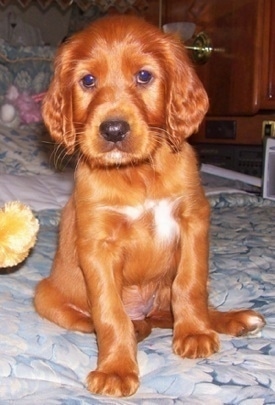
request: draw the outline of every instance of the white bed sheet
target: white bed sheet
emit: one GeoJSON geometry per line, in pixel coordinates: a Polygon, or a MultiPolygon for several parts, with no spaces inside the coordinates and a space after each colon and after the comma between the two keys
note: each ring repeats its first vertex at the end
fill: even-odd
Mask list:
{"type": "Polygon", "coordinates": [[[0,177],[0,206],[3,206],[6,202],[11,201],[18,200],[28,205],[32,210],[37,211],[48,209],[59,209],[63,207],[67,201],[73,189],[73,172],[66,172],[62,173],[54,173],[51,175],[22,175],[18,176],[7,174],[2,174],[0,177]]]}
{"type": "MultiPolygon", "coordinates": [[[[28,205],[32,210],[37,211],[48,209],[60,209],[65,205],[72,192],[74,183],[74,174],[72,170],[64,172],[52,172],[52,174],[35,174],[31,175],[25,174],[16,175],[10,174],[1,174],[0,179],[0,206],[3,206],[7,202],[17,200],[28,205]]],[[[222,182],[216,186],[210,185],[204,184],[205,193],[208,197],[221,194],[246,193],[246,191],[234,186],[235,185],[233,181],[232,186],[226,185],[222,182]]],[[[202,168],[202,173],[212,174],[212,172],[205,171],[202,168]]]]}

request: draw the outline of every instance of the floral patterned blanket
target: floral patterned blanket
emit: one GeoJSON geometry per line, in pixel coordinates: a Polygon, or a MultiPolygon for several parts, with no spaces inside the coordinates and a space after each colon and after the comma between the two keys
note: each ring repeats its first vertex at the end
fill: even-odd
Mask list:
{"type": "MultiPolygon", "coordinates": [[[[259,336],[247,338],[234,338],[222,335],[220,352],[207,359],[182,359],[173,354],[171,349],[172,331],[157,329],[138,346],[138,361],[140,370],[141,386],[133,397],[120,399],[103,397],[90,394],[85,387],[85,378],[89,371],[95,368],[97,359],[97,346],[95,336],[67,331],[39,317],[33,309],[34,288],[40,279],[48,275],[55,250],[61,208],[37,210],[36,214],[40,222],[40,230],[37,244],[28,258],[16,271],[1,275],[0,292],[0,404],[45,404],[49,405],[112,404],[165,404],[235,404],[258,405],[275,403],[275,227],[275,202],[261,199],[259,189],[203,173],[202,179],[207,191],[212,209],[210,269],[210,301],[221,309],[248,307],[260,311],[266,318],[267,324],[259,336]],[[218,187],[223,191],[210,193],[218,187]]],[[[40,141],[37,132],[41,133],[41,127],[37,126],[9,131],[0,127],[0,173],[16,178],[22,176],[21,188],[24,188],[24,176],[42,176],[51,178],[55,176],[49,157],[52,152],[47,150],[49,145],[40,141]]]]}

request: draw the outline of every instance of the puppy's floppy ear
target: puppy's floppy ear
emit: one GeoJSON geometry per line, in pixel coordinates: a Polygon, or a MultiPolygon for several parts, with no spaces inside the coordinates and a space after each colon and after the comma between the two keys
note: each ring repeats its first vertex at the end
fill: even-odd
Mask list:
{"type": "Polygon", "coordinates": [[[54,140],[58,143],[64,145],[69,154],[73,153],[75,144],[75,135],[76,137],[75,129],[73,124],[72,87],[70,84],[69,60],[66,49],[66,43],[60,47],[60,49],[56,57],[55,62],[54,75],[51,83],[43,101],[42,108],[42,114],[45,124],[54,140]]]}
{"type": "Polygon", "coordinates": [[[187,52],[179,39],[173,36],[167,35],[167,39],[169,43],[169,52],[167,68],[169,69],[168,75],[168,99],[166,123],[172,146],[179,147],[185,138],[196,132],[208,109],[209,104],[207,95],[202,84],[196,74],[190,62],[187,52]]]}

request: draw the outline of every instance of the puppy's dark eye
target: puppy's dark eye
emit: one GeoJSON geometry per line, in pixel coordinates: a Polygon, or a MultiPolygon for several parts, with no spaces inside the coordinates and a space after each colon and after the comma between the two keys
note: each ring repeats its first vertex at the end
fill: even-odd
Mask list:
{"type": "Polygon", "coordinates": [[[96,83],[96,79],[93,75],[89,74],[88,74],[84,76],[81,80],[82,85],[87,88],[91,88],[95,87],[96,83]]]}
{"type": "Polygon", "coordinates": [[[137,84],[147,84],[152,80],[153,74],[146,70],[142,70],[138,72],[136,76],[136,80],[137,84]]]}

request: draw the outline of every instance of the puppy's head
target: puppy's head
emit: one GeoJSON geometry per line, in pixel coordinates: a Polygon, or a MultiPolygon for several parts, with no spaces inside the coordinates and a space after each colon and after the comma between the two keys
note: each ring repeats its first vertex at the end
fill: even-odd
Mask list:
{"type": "Polygon", "coordinates": [[[68,153],[72,153],[77,146],[87,160],[97,165],[132,164],[152,158],[156,150],[165,142],[170,144],[174,149],[178,149],[183,140],[195,131],[203,118],[208,106],[208,101],[205,91],[193,70],[181,42],[173,36],[162,33],[159,29],[138,18],[132,17],[115,16],[97,21],[84,30],[72,37],[60,47],[55,62],[55,74],[43,104],[43,112],[44,120],[53,138],[66,147],[68,153]]]}

